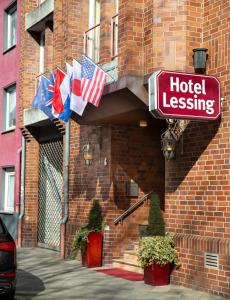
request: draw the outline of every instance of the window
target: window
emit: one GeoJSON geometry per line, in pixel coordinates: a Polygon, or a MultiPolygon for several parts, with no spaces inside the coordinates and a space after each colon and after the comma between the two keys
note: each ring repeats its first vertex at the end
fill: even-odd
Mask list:
{"type": "Polygon", "coordinates": [[[44,71],[44,55],[45,39],[45,32],[43,32],[45,31],[41,32],[40,39],[40,52],[39,67],[39,74],[40,74],[44,73],[45,69],[44,71]]]}
{"type": "Polygon", "coordinates": [[[89,3],[89,28],[91,28],[100,23],[100,1],[98,0],[90,0],[89,3]]]}
{"type": "Polygon", "coordinates": [[[3,102],[3,117],[2,115],[3,123],[3,131],[8,131],[14,129],[16,124],[16,86],[15,84],[4,89],[3,102]]]}
{"type": "Polygon", "coordinates": [[[17,25],[17,6],[16,2],[15,2],[6,9],[4,15],[4,51],[5,51],[16,45],[16,41],[17,25]]]}
{"type": "Polygon", "coordinates": [[[13,167],[9,167],[7,168],[3,168],[2,177],[2,193],[1,210],[13,212],[14,210],[14,182],[15,174],[14,169],[13,167]]]}
{"type": "Polygon", "coordinates": [[[99,60],[100,40],[100,26],[95,26],[100,24],[100,1],[98,0],[90,0],[89,3],[90,7],[89,8],[89,28],[93,28],[89,32],[88,39],[88,43],[89,43],[87,48],[88,50],[88,56],[96,62],[100,61],[99,60]]]}

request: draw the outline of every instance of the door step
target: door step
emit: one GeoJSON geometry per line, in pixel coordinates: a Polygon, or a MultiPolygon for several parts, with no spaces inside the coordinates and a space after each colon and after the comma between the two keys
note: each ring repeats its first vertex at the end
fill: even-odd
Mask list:
{"type": "Polygon", "coordinates": [[[143,274],[143,270],[142,268],[138,266],[137,257],[137,252],[134,250],[126,250],[124,253],[123,258],[121,258],[113,259],[113,267],[116,268],[120,268],[129,271],[135,272],[141,274],[143,274]]]}

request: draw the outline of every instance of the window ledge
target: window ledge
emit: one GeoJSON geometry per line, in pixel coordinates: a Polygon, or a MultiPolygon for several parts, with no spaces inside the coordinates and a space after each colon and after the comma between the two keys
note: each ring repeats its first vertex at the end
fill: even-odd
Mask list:
{"type": "Polygon", "coordinates": [[[0,214],[13,215],[14,215],[14,211],[10,211],[0,210],[0,214]]]}
{"type": "Polygon", "coordinates": [[[28,12],[25,17],[25,28],[27,31],[36,32],[41,32],[45,29],[45,25],[47,22],[48,21],[53,21],[54,1],[55,0],[46,0],[39,6],[32,11],[28,12]]]}
{"type": "Polygon", "coordinates": [[[15,131],[16,127],[14,127],[14,128],[6,130],[1,132],[1,134],[5,134],[15,131]]]}
{"type": "Polygon", "coordinates": [[[16,48],[16,44],[14,44],[14,45],[10,47],[3,51],[3,55],[15,48],[16,48]]]}

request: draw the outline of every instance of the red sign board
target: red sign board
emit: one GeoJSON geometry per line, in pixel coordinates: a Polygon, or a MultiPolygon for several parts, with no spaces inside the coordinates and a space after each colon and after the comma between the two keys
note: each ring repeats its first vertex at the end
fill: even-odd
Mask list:
{"type": "Polygon", "coordinates": [[[149,110],[154,113],[155,116],[161,118],[191,119],[210,120],[216,120],[220,114],[220,83],[216,78],[212,76],[164,71],[158,71],[149,78],[149,110]]]}

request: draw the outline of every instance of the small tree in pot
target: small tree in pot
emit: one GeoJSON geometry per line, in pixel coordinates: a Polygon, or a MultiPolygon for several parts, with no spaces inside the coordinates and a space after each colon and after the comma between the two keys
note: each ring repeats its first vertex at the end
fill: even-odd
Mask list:
{"type": "Polygon", "coordinates": [[[145,283],[153,285],[165,285],[169,283],[170,273],[170,265],[173,264],[177,266],[179,265],[178,255],[174,247],[173,235],[165,234],[165,229],[162,211],[161,211],[159,198],[156,194],[152,194],[151,199],[150,205],[149,216],[148,220],[149,224],[147,228],[148,237],[143,237],[140,242],[140,246],[138,252],[138,261],[140,265],[144,270],[144,277],[145,283]]]}
{"type": "Polygon", "coordinates": [[[75,258],[79,250],[81,250],[82,258],[82,265],[89,267],[97,267],[102,265],[102,246],[103,242],[102,227],[103,218],[102,217],[102,210],[100,204],[98,200],[94,200],[92,207],[89,214],[87,226],[81,227],[76,231],[74,239],[72,245],[72,258],[75,258]]]}
{"type": "Polygon", "coordinates": [[[150,204],[149,215],[148,219],[148,223],[147,232],[148,236],[164,236],[165,234],[165,225],[164,221],[163,216],[160,205],[160,200],[157,194],[153,194],[151,195],[150,204]]]}

